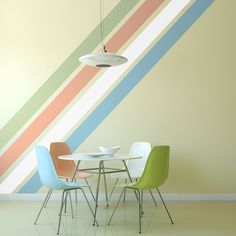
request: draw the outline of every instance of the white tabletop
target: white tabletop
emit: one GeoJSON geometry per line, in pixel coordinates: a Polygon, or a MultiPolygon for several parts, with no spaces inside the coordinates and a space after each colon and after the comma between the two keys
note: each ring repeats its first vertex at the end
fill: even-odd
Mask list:
{"type": "Polygon", "coordinates": [[[116,154],[112,156],[110,155],[105,155],[99,156],[99,152],[98,155],[98,156],[89,155],[89,153],[73,153],[75,154],[66,155],[62,155],[58,157],[59,159],[66,160],[84,161],[106,161],[121,160],[125,160],[138,159],[142,157],[140,156],[132,156],[128,154],[116,154]]]}

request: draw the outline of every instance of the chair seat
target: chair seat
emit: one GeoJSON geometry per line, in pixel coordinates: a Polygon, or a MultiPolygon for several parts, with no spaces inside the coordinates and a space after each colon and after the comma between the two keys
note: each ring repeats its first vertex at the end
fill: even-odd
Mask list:
{"type": "Polygon", "coordinates": [[[89,187],[89,185],[77,183],[78,182],[67,182],[63,181],[63,182],[65,189],[72,189],[76,188],[76,189],[80,188],[89,187]]]}

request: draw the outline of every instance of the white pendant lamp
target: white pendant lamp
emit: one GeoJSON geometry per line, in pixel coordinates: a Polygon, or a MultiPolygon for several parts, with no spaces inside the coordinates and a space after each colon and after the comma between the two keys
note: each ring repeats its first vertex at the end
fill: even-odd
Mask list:
{"type": "Polygon", "coordinates": [[[103,19],[102,4],[102,0],[100,0],[100,29],[101,41],[101,45],[102,47],[98,53],[85,55],[80,57],[79,60],[81,63],[96,67],[106,67],[117,66],[125,63],[129,60],[128,59],[122,56],[115,54],[107,52],[107,51],[103,42],[103,30],[104,32],[103,25],[103,19]]]}

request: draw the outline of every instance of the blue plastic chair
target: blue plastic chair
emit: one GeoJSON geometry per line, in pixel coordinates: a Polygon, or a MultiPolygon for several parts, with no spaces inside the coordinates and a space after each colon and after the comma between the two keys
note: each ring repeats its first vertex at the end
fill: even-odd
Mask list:
{"type": "MultiPolygon", "coordinates": [[[[61,205],[59,213],[59,218],[57,234],[58,236],[60,229],[61,219],[63,208],[65,204],[67,196],[70,192],[70,190],[74,190],[76,189],[81,190],[89,207],[92,214],[94,218],[94,222],[96,221],[97,225],[99,224],[98,223],[95,217],[95,215],[87,198],[83,189],[85,187],[90,187],[87,185],[81,185],[77,183],[73,182],[65,182],[61,181],[57,175],[52,159],[48,150],[48,149],[42,146],[37,146],[36,149],[37,161],[39,174],[42,184],[47,187],[53,190],[62,190],[62,196],[61,205]]],[[[50,191],[49,191],[41,207],[34,223],[35,224],[36,224],[42,210],[47,202],[47,201],[50,196],[50,191]]],[[[73,213],[72,202],[71,203],[72,216],[73,218],[73,213]]]]}
{"type": "Polygon", "coordinates": [[[174,224],[174,223],[168,210],[164,201],[158,188],[162,185],[163,185],[168,176],[169,164],[169,146],[157,146],[152,149],[150,154],[149,155],[142,175],[138,181],[136,182],[126,184],[118,185],[119,186],[123,187],[123,190],[120,196],[116,206],[112,214],[108,223],[108,225],[109,225],[116,210],[120,201],[122,196],[127,188],[135,190],[136,193],[137,191],[139,210],[139,233],[141,233],[141,218],[143,214],[143,190],[146,190],[157,189],[158,192],[166,210],[172,224],[174,224]]]}

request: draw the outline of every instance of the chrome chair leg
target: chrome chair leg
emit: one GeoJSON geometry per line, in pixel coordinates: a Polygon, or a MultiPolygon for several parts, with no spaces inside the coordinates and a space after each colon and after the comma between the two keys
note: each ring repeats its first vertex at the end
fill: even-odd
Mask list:
{"type": "Polygon", "coordinates": [[[50,198],[53,191],[53,189],[49,189],[50,194],[48,196],[46,201],[44,205],[44,207],[45,209],[50,198]]]}
{"type": "Polygon", "coordinates": [[[75,190],[75,201],[77,204],[78,201],[77,190],[75,190]]]}
{"type": "MultiPolygon", "coordinates": [[[[73,190],[75,191],[75,201],[77,204],[78,200],[77,189],[73,190]]],[[[72,180],[74,179],[71,180],[74,181],[76,184],[76,179],[72,180]]]]}
{"type": "Polygon", "coordinates": [[[50,196],[52,191],[54,190],[50,189],[47,194],[41,207],[35,220],[34,225],[36,225],[38,219],[42,211],[42,210],[47,202],[49,197],[50,196]]]}
{"type": "MultiPolygon", "coordinates": [[[[126,187],[124,190],[123,203],[125,203],[126,197],[126,187]]],[[[127,184],[127,179],[125,179],[125,184],[127,184]]]]}
{"type": "Polygon", "coordinates": [[[96,201],[95,197],[90,186],[89,185],[87,178],[85,178],[86,183],[88,186],[88,187],[93,199],[95,200],[93,201],[96,201]]]}
{"type": "Polygon", "coordinates": [[[72,215],[72,218],[74,218],[74,214],[72,202],[71,193],[69,190],[68,193],[70,199],[70,203],[72,215]]]}
{"type": "Polygon", "coordinates": [[[115,212],[117,208],[124,193],[124,188],[123,191],[122,191],[117,203],[115,208],[114,209],[112,214],[108,222],[108,225],[110,225],[112,219],[115,212]]]}
{"type": "MultiPolygon", "coordinates": [[[[98,206],[98,198],[100,185],[101,171],[102,165],[102,161],[100,161],[99,166],[98,178],[97,183],[96,194],[95,209],[95,213],[94,211],[95,218],[96,219],[97,210],[98,206]]],[[[93,225],[95,225],[95,220],[94,221],[93,225]]]]}
{"type": "Polygon", "coordinates": [[[144,214],[143,207],[143,190],[141,190],[141,214],[142,212],[141,216],[145,215],[144,214]]]}
{"type": "Polygon", "coordinates": [[[157,207],[157,203],[154,197],[154,195],[153,195],[151,190],[149,190],[151,196],[154,202],[156,207],[157,207]]]}
{"type": "Polygon", "coordinates": [[[139,233],[141,233],[141,218],[143,213],[142,210],[142,199],[141,195],[140,190],[136,190],[138,191],[138,199],[139,209],[138,207],[139,211],[139,233]]]}
{"type": "Polygon", "coordinates": [[[172,224],[174,224],[174,223],[171,216],[165,203],[160,192],[158,188],[156,188],[160,197],[163,204],[169,217],[172,224]]]}
{"type": "Polygon", "coordinates": [[[104,183],[105,191],[105,195],[106,199],[107,207],[109,206],[108,198],[107,187],[106,179],[105,172],[104,162],[102,162],[103,173],[104,183]]]}
{"type": "Polygon", "coordinates": [[[65,204],[66,200],[66,196],[64,195],[67,195],[67,190],[64,190],[62,194],[61,205],[59,213],[59,219],[58,226],[57,235],[59,235],[60,227],[61,223],[61,219],[63,208],[65,204]]]}
{"type": "Polygon", "coordinates": [[[92,214],[94,218],[94,223],[96,221],[97,226],[99,226],[98,222],[94,213],[91,206],[85,193],[83,189],[81,187],[81,190],[89,207],[92,214]]]}
{"type": "Polygon", "coordinates": [[[119,179],[120,178],[116,178],[116,180],[112,190],[109,197],[109,202],[110,200],[116,186],[119,179]]]}

